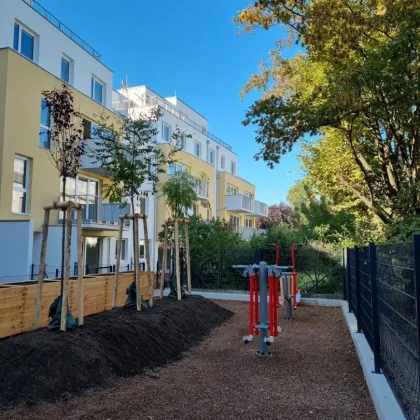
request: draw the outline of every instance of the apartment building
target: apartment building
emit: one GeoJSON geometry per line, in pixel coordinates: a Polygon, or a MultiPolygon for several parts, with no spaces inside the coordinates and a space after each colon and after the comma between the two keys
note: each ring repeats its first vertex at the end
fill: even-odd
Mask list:
{"type": "MultiPolygon", "coordinates": [[[[71,86],[77,110],[83,113],[85,136],[88,142],[97,117],[101,115],[109,116],[118,124],[122,117],[112,110],[112,71],[103,64],[99,53],[34,0],[0,0],[0,262],[0,276],[30,274],[32,264],[39,264],[43,217],[43,206],[58,200],[62,191],[58,170],[51,164],[49,150],[51,146],[50,131],[52,122],[47,110],[43,105],[43,91],[57,89],[65,82],[71,86]]],[[[99,271],[98,267],[112,264],[115,258],[109,242],[118,234],[118,216],[122,210],[119,205],[105,203],[102,197],[102,188],[107,179],[104,173],[86,160],[76,179],[67,181],[66,198],[83,203],[85,207],[83,218],[84,262],[88,271],[99,271]]],[[[59,212],[52,212],[47,259],[47,272],[51,275],[61,266],[61,221],[59,212]]],[[[76,241],[73,241],[72,258],[72,268],[76,260],[76,241]]],[[[123,254],[129,263],[128,244],[123,254]]],[[[124,232],[127,242],[129,239],[128,232],[124,232]]]]}
{"type": "MultiPolygon", "coordinates": [[[[199,177],[204,174],[205,180],[197,185],[197,194],[200,199],[192,213],[206,220],[218,217],[230,222],[235,229],[247,238],[257,231],[256,226],[256,218],[268,215],[268,209],[266,204],[255,200],[255,186],[237,175],[238,165],[238,155],[233,151],[231,146],[210,132],[208,121],[205,117],[177,97],[162,97],[154,91],[146,86],[138,86],[115,91],[113,95],[113,106],[116,111],[134,118],[141,113],[146,114],[150,111],[150,107],[159,107],[162,115],[157,124],[158,133],[153,140],[159,145],[165,154],[169,152],[171,135],[178,128],[188,135],[181,141],[181,149],[175,156],[176,163],[167,168],[167,173],[160,178],[161,183],[179,171],[188,171],[194,176],[199,177]]],[[[147,200],[155,210],[155,216],[151,225],[151,245],[154,264],[156,264],[159,244],[157,238],[164,222],[171,215],[165,204],[165,198],[159,191],[155,196],[148,196],[147,200]]],[[[144,186],[150,191],[150,186],[144,186]]]]}

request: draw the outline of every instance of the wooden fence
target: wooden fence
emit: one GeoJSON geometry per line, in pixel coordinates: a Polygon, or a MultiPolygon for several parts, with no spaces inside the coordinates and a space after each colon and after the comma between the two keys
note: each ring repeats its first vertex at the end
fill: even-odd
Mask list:
{"type": "MultiPolygon", "coordinates": [[[[36,280],[31,282],[13,283],[0,285],[0,338],[2,338],[29,331],[33,328],[37,285],[36,280]]],[[[84,315],[86,316],[112,309],[112,305],[114,278],[114,274],[88,276],[84,277],[84,315]]],[[[40,327],[46,326],[49,322],[48,314],[50,305],[60,293],[60,280],[45,280],[43,287],[43,293],[40,320],[40,327]]],[[[134,272],[126,272],[119,275],[117,306],[123,306],[126,299],[126,290],[133,281],[134,277],[134,272]]],[[[69,290],[69,306],[75,319],[78,317],[78,306],[77,302],[78,288],[77,279],[70,279],[69,290]]],[[[147,272],[140,272],[140,291],[143,299],[148,300],[148,293],[147,272]]]]}

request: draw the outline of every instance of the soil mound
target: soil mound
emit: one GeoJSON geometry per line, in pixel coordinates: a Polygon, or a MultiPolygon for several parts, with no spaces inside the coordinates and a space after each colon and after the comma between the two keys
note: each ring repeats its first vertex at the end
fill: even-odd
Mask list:
{"type": "Polygon", "coordinates": [[[0,342],[0,408],[4,409],[21,403],[32,404],[42,401],[54,402],[59,399],[82,394],[87,390],[104,388],[113,384],[117,378],[140,374],[144,369],[156,367],[181,358],[183,353],[200,342],[213,328],[230,319],[233,313],[200,296],[192,296],[180,302],[168,299],[156,300],[154,308],[140,312],[133,309],[119,308],[85,318],[85,327],[64,333],[39,330],[17,336],[0,342]]]}

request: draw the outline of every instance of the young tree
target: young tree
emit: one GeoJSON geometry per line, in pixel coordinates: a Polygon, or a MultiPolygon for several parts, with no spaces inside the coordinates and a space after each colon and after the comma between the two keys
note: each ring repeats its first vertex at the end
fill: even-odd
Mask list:
{"type": "MultiPolygon", "coordinates": [[[[80,166],[80,160],[85,151],[85,147],[83,141],[83,119],[82,114],[75,110],[73,100],[73,95],[67,85],[63,84],[61,89],[43,92],[45,100],[45,106],[49,113],[52,123],[50,135],[51,147],[48,152],[52,162],[57,169],[62,182],[62,198],[65,202],[66,183],[68,178],[76,178],[77,172],[80,166]]],[[[65,211],[64,209],[62,232],[62,249],[61,272],[61,296],[63,291],[64,256],[65,244],[65,211]]]]}
{"type": "Polygon", "coordinates": [[[111,203],[120,203],[129,197],[132,212],[135,213],[135,199],[140,196],[146,196],[150,193],[154,194],[157,190],[157,185],[160,174],[165,172],[164,166],[171,162],[183,133],[177,128],[172,135],[173,148],[167,157],[153,140],[158,133],[156,122],[161,118],[161,113],[158,107],[154,107],[147,113],[141,113],[135,116],[122,116],[122,124],[118,127],[114,122],[109,123],[109,118],[102,116],[100,124],[95,130],[96,139],[94,141],[95,147],[89,151],[89,155],[94,158],[96,162],[100,164],[110,178],[110,182],[104,185],[104,197],[108,198],[111,203]],[[151,182],[151,190],[147,191],[143,187],[145,182],[151,182]]]}

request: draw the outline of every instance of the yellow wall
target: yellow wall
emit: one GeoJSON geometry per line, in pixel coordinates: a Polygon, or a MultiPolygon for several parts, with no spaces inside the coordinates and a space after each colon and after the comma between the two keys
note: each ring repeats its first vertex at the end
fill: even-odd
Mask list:
{"type": "MultiPolygon", "coordinates": [[[[209,198],[208,202],[210,205],[210,217],[216,216],[215,190],[216,186],[215,171],[215,166],[204,161],[190,154],[183,151],[178,151],[174,157],[175,160],[189,169],[191,175],[196,176],[203,174],[208,179],[209,185],[209,198]]],[[[166,220],[171,216],[166,206],[165,198],[160,191],[160,187],[168,178],[168,174],[162,174],[159,179],[159,186],[157,196],[157,234],[161,231],[161,227],[165,220],[166,220]]],[[[197,203],[199,214],[203,219],[207,219],[207,208],[202,205],[200,201],[197,203]]],[[[161,148],[166,157],[171,147],[169,144],[162,144],[161,148]]]]}
{"type": "Polygon", "coordinates": [[[248,214],[231,212],[226,209],[226,190],[228,183],[238,188],[238,194],[243,195],[247,192],[253,194],[255,200],[255,186],[241,178],[238,177],[227,172],[220,172],[219,177],[218,186],[219,184],[218,196],[219,206],[218,217],[227,221],[229,221],[231,215],[235,215],[239,216],[240,220],[240,227],[245,227],[245,219],[248,218],[253,220],[253,227],[255,227],[256,218],[246,215],[248,214]]]}
{"type": "MultiPolygon", "coordinates": [[[[51,162],[48,151],[39,147],[39,141],[41,102],[42,92],[46,90],[60,89],[61,81],[35,64],[10,49],[2,49],[0,53],[0,150],[1,156],[0,179],[0,219],[9,220],[15,220],[30,219],[34,220],[34,227],[38,232],[41,228],[43,217],[43,206],[50,204],[59,197],[60,183],[58,172],[51,162]],[[12,214],[13,167],[14,158],[16,154],[30,159],[29,215],[12,214]],[[5,110],[1,109],[5,103],[5,110]]],[[[74,91],[74,98],[75,108],[87,118],[93,121],[97,120],[99,115],[105,114],[118,121],[118,117],[113,113],[78,91],[74,91]]],[[[54,214],[50,223],[57,223],[58,214],[54,214]]],[[[89,175],[97,177],[94,173],[89,175]]]]}

